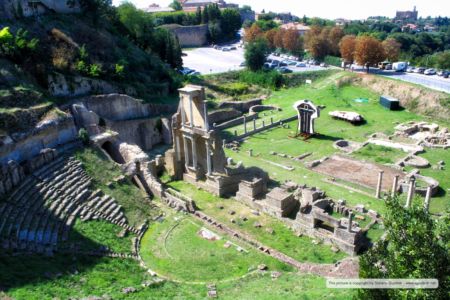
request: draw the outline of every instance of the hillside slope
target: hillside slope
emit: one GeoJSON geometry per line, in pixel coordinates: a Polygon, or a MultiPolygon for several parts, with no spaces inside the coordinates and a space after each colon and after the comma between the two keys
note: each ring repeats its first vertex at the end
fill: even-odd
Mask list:
{"type": "Polygon", "coordinates": [[[0,30],[6,26],[16,39],[21,30],[27,31],[26,39],[38,39],[37,47],[25,55],[6,55],[0,50],[0,131],[9,131],[24,130],[32,126],[56,104],[63,104],[68,99],[89,94],[122,93],[148,101],[154,101],[175,91],[178,86],[177,75],[155,54],[144,52],[128,38],[119,24],[93,22],[81,15],[59,15],[55,14],[32,19],[25,19],[10,21],[0,21],[0,30]],[[40,107],[37,112],[34,106],[40,107]]]}

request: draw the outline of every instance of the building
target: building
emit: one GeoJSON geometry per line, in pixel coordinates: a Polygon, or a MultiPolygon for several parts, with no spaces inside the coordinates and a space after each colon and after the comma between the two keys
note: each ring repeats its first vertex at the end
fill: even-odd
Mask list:
{"type": "Polygon", "coordinates": [[[402,22],[413,21],[417,21],[418,17],[418,10],[417,12],[415,5],[413,11],[397,11],[396,14],[395,20],[398,21],[402,22]]]}
{"type": "Polygon", "coordinates": [[[402,32],[414,32],[418,31],[418,26],[414,24],[409,23],[401,27],[402,32]]]}
{"type": "Polygon", "coordinates": [[[212,4],[217,4],[220,9],[229,8],[238,8],[238,4],[229,4],[227,3],[223,0],[181,0],[179,1],[183,7],[183,11],[192,12],[196,11],[198,7],[202,8],[202,9],[206,6],[212,4]]]}
{"type": "Polygon", "coordinates": [[[142,9],[146,12],[151,13],[170,12],[174,12],[174,9],[170,7],[161,7],[157,4],[154,3],[148,6],[149,7],[142,9]]]}
{"type": "Polygon", "coordinates": [[[350,24],[351,22],[352,21],[347,19],[341,18],[337,18],[339,19],[335,19],[335,25],[338,26],[345,26],[346,24],[350,24]]]}
{"type": "Polygon", "coordinates": [[[4,18],[8,19],[20,17],[28,17],[37,16],[50,13],[66,14],[71,13],[79,13],[81,10],[80,4],[78,0],[67,1],[49,0],[2,0],[0,3],[0,19],[4,18]]]}
{"type": "Polygon", "coordinates": [[[303,36],[310,30],[310,27],[305,25],[302,23],[295,22],[291,22],[286,24],[281,25],[281,28],[287,30],[294,29],[299,32],[300,35],[303,36]]]}

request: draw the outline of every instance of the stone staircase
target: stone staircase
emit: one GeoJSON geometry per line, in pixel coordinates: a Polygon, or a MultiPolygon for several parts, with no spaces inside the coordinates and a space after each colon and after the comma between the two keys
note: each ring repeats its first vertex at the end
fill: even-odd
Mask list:
{"type": "Polygon", "coordinates": [[[102,194],[99,190],[92,192],[90,188],[92,180],[83,169],[82,163],[71,157],[62,156],[36,171],[25,179],[10,195],[5,201],[0,201],[0,248],[16,251],[50,253],[58,249],[60,242],[68,241],[70,230],[79,216],[83,220],[88,220],[94,218],[102,218],[135,233],[139,233],[139,229],[129,226],[120,206],[112,197],[102,194]]]}

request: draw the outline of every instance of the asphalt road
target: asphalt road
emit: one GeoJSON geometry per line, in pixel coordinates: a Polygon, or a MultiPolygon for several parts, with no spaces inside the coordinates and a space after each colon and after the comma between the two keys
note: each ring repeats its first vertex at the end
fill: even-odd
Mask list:
{"type": "MultiPolygon", "coordinates": [[[[211,47],[203,47],[185,51],[183,52],[188,55],[183,57],[183,66],[193,69],[203,74],[212,74],[225,72],[235,70],[239,70],[244,68],[239,66],[244,60],[244,49],[238,47],[238,44],[231,44],[238,49],[225,52],[220,50],[217,50],[211,47]]],[[[294,67],[288,67],[294,72],[322,70],[325,69],[319,66],[308,66],[300,68],[294,67]]],[[[269,56],[271,58],[276,59],[282,62],[282,58],[269,56]]]]}
{"type": "MultiPolygon", "coordinates": [[[[397,72],[390,70],[380,70],[376,68],[370,68],[370,73],[379,75],[391,78],[397,79],[408,82],[421,85],[432,89],[445,92],[450,94],[450,78],[445,78],[435,75],[428,75],[413,73],[401,72],[397,72]]],[[[364,72],[365,74],[365,70],[361,67],[356,67],[354,70],[358,72],[364,72]]]]}
{"type": "MultiPolygon", "coordinates": [[[[195,70],[203,74],[212,74],[225,72],[235,70],[239,70],[244,68],[239,66],[244,60],[244,49],[238,47],[238,44],[232,44],[231,46],[236,46],[237,49],[225,52],[220,50],[217,50],[212,47],[203,47],[185,51],[183,52],[188,55],[183,57],[184,66],[195,70]]],[[[450,93],[450,78],[445,78],[434,75],[429,75],[390,71],[385,71],[374,68],[370,68],[370,73],[375,74],[421,85],[432,89],[450,93]]],[[[297,72],[323,70],[324,68],[317,66],[309,66],[301,68],[293,67],[289,67],[293,72],[297,72]]],[[[365,70],[361,67],[356,66],[353,71],[360,72],[365,72],[365,70]]],[[[282,58],[270,56],[272,58],[282,61],[282,58]]]]}

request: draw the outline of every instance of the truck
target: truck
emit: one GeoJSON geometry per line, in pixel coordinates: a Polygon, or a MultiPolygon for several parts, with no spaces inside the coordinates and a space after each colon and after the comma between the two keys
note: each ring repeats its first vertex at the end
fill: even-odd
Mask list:
{"type": "Polygon", "coordinates": [[[408,64],[409,63],[403,62],[395,62],[394,64],[393,62],[392,69],[395,70],[397,72],[405,72],[407,70],[408,64]]]}

